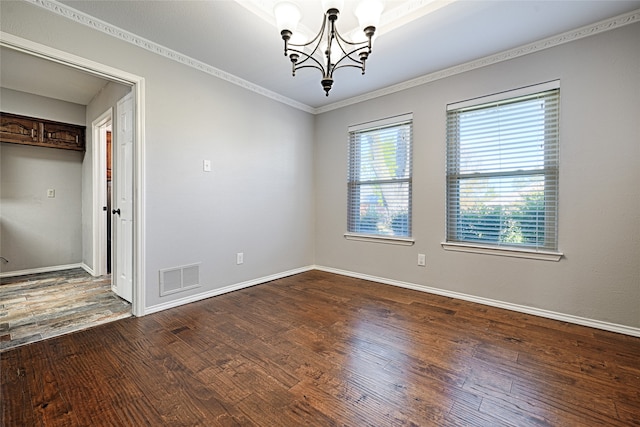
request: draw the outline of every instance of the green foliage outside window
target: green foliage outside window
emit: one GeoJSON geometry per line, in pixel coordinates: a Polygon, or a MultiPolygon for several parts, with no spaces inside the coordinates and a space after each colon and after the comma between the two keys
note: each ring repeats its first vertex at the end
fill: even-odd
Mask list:
{"type": "Polygon", "coordinates": [[[506,205],[478,203],[461,208],[458,224],[458,232],[461,239],[481,242],[537,246],[544,242],[545,234],[545,213],[544,194],[540,192],[527,194],[522,202],[506,205]]]}

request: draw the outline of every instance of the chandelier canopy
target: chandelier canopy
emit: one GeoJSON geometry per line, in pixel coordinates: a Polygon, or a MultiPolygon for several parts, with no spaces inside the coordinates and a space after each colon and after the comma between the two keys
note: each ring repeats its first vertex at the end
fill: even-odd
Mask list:
{"type": "Polygon", "coordinates": [[[322,25],[317,35],[307,42],[304,35],[296,30],[301,17],[301,12],[296,4],[288,1],[282,1],[275,5],[274,12],[279,30],[284,42],[284,55],[289,57],[292,64],[292,75],[295,76],[296,70],[304,68],[317,68],[322,74],[321,83],[327,97],[332,87],[334,72],[338,69],[348,67],[358,68],[365,75],[365,63],[371,52],[372,42],[384,5],[381,0],[362,0],[356,7],[354,12],[358,19],[362,33],[351,36],[342,36],[335,25],[344,4],[344,0],[322,0],[322,6],[325,11],[322,25]]]}

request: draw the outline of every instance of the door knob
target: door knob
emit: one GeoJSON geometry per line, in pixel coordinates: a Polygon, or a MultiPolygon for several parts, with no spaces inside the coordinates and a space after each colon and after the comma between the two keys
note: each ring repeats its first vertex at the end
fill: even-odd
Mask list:
{"type": "Polygon", "coordinates": [[[120,215],[120,209],[118,208],[119,209],[114,209],[112,210],[112,214],[116,214],[120,215]]]}

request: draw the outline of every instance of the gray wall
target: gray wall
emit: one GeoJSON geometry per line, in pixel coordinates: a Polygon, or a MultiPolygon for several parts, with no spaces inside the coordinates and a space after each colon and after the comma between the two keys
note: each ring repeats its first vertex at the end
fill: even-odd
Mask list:
{"type": "Polygon", "coordinates": [[[150,306],[303,267],[313,265],[313,116],[271,100],[215,77],[190,68],[23,2],[0,2],[0,22],[3,31],[142,76],[146,85],[146,121],[145,188],[139,189],[143,195],[146,209],[144,221],[146,259],[143,265],[146,274],[145,293],[146,305],[150,306]],[[201,288],[165,297],[159,297],[159,269],[201,262],[201,288]],[[212,160],[213,172],[202,172],[203,159],[212,160]],[[236,265],[236,252],[244,252],[244,265],[236,265]]]}
{"type": "Polygon", "coordinates": [[[542,51],[320,115],[316,122],[316,264],[323,266],[572,315],[635,327],[640,327],[640,51],[640,23],[625,27],[542,51]],[[444,251],[440,244],[444,240],[445,220],[445,117],[447,104],[555,79],[561,80],[559,248],[566,255],[560,262],[553,262],[444,251]],[[415,246],[407,247],[345,240],[346,222],[346,184],[347,126],[408,112],[414,113],[414,150],[413,231],[415,246]],[[417,267],[417,253],[426,253],[427,267],[417,267]]]}
{"type": "MultiPolygon", "coordinates": [[[[2,262],[0,266],[1,272],[8,272],[80,263],[82,259],[82,216],[81,201],[83,152],[3,143],[0,146],[0,251],[2,256],[8,259],[9,263],[2,262]],[[55,189],[55,198],[47,198],[47,189],[55,189]]],[[[1,89],[1,111],[58,121],[85,125],[85,106],[6,89],[1,89]]]]}

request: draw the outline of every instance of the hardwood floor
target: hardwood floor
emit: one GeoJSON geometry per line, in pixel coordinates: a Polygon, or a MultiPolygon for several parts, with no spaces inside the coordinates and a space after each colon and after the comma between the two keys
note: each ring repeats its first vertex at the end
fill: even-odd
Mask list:
{"type": "Polygon", "coordinates": [[[640,426],[640,339],[437,296],[317,271],[312,271],[143,317],[131,318],[10,350],[1,354],[2,420],[5,426],[57,425],[154,426],[551,426],[640,426]]]}

